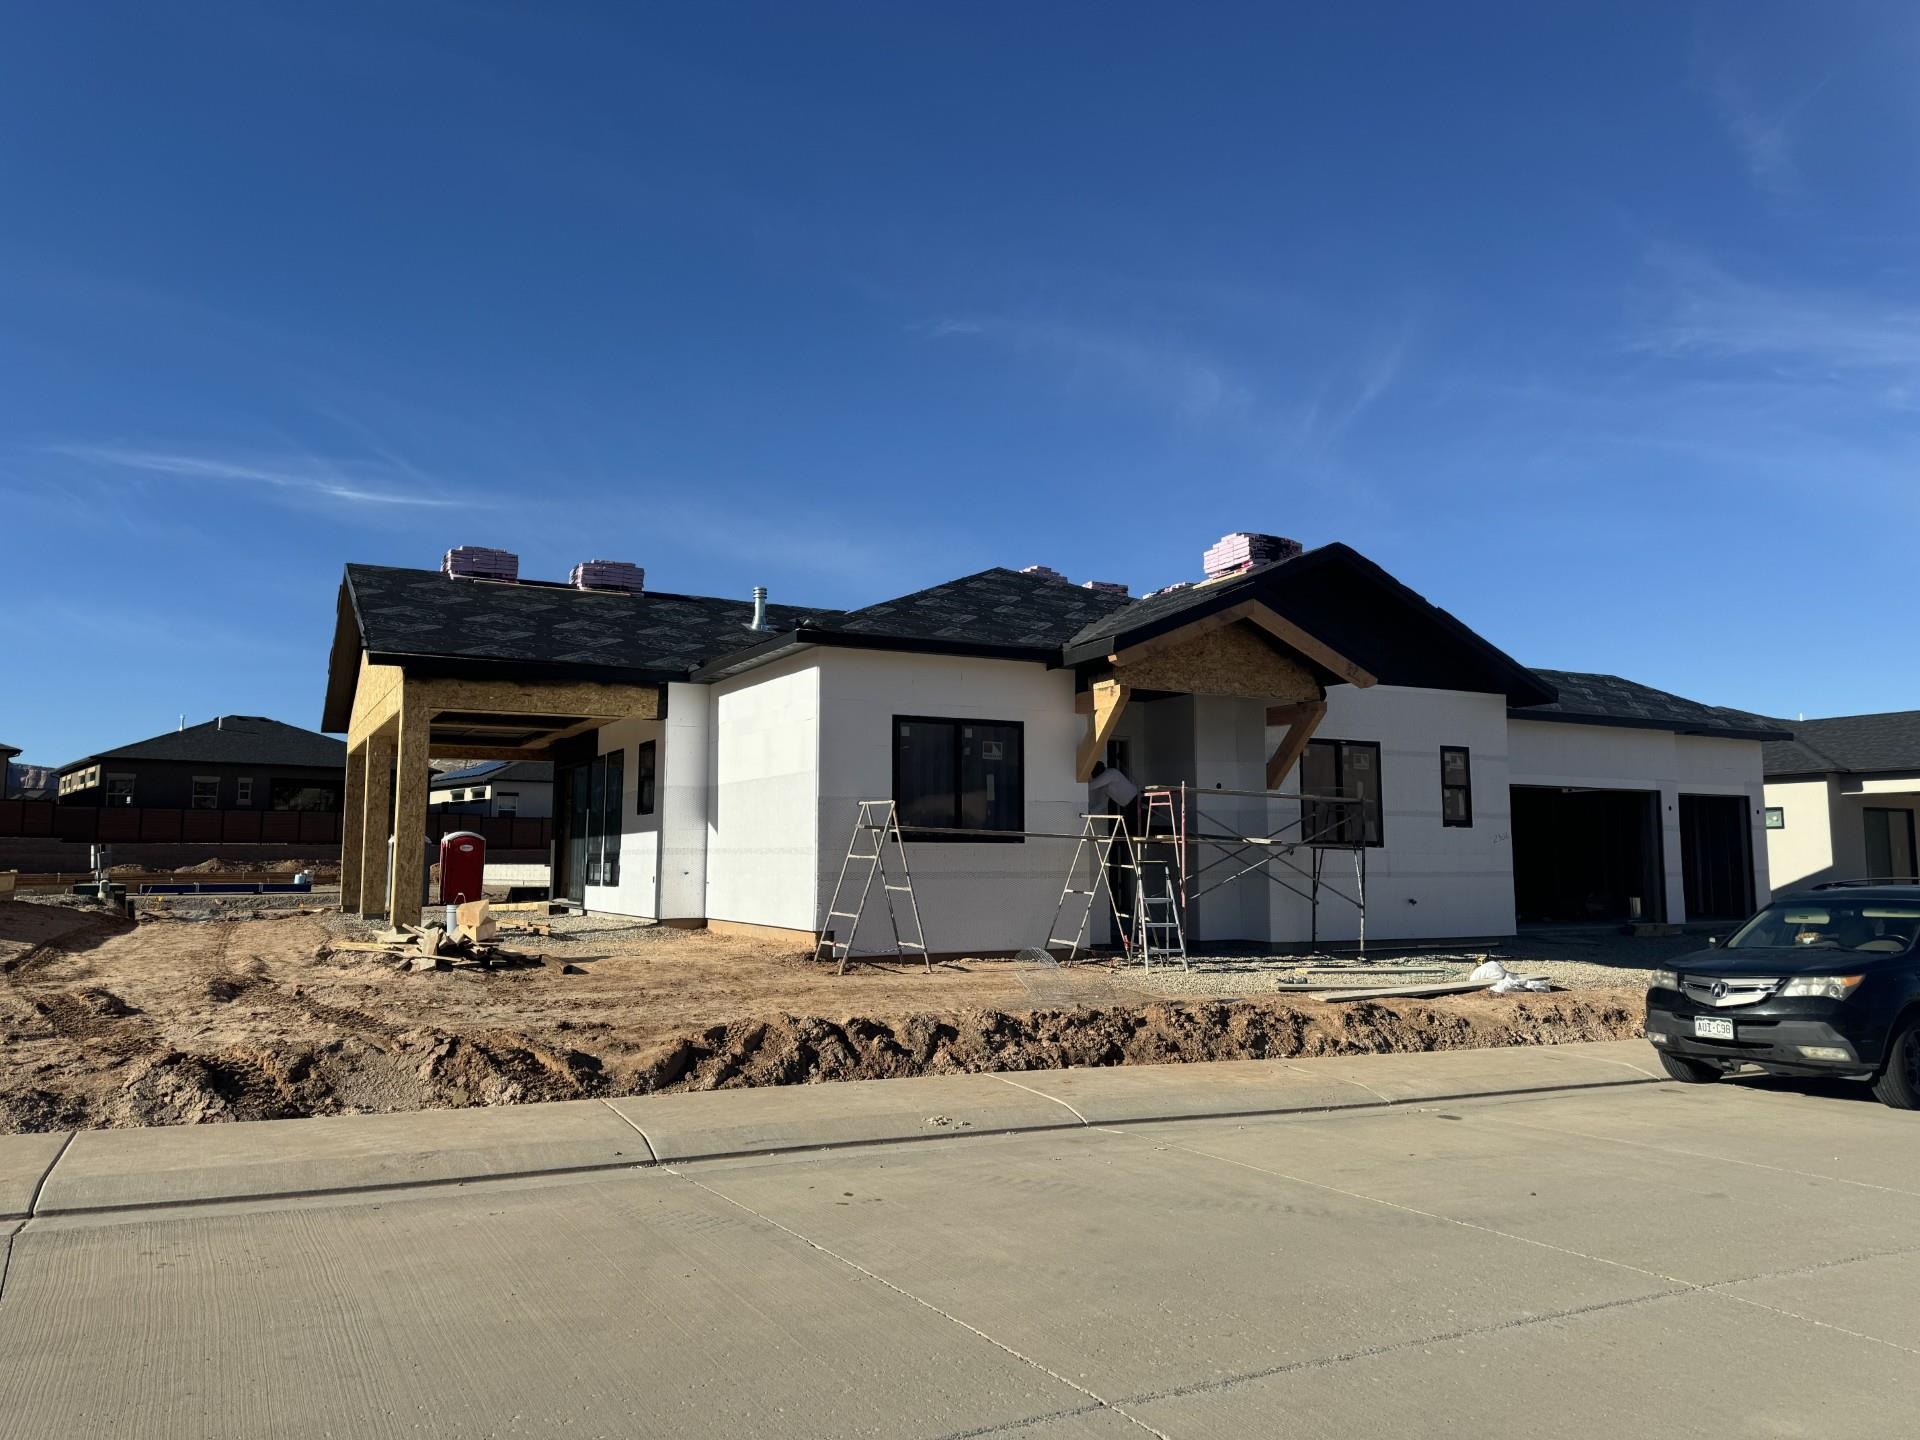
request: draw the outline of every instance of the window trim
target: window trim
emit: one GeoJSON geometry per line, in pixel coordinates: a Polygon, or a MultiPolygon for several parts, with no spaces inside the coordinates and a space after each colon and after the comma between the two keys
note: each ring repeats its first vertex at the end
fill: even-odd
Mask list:
{"type": "Polygon", "coordinates": [[[253,776],[236,777],[236,808],[252,808],[253,776]]]}
{"type": "Polygon", "coordinates": [[[1441,822],[1443,828],[1473,828],[1474,821],[1473,791],[1470,747],[1461,745],[1442,745],[1440,749],[1441,761],[1441,822]],[[1446,806],[1446,793],[1457,790],[1463,792],[1465,799],[1465,819],[1453,820],[1448,817],[1446,806]],[[1448,782],[1446,761],[1448,756],[1456,753],[1462,757],[1465,780],[1460,784],[1452,784],[1448,782]]]}
{"type": "MultiPolygon", "coordinates": [[[[1343,844],[1323,845],[1307,839],[1305,843],[1314,848],[1356,849],[1367,848],[1385,848],[1385,820],[1383,756],[1383,744],[1376,740],[1354,740],[1315,736],[1307,742],[1307,751],[1317,744],[1334,748],[1337,790],[1344,792],[1346,785],[1345,749],[1350,748],[1366,748],[1373,752],[1375,777],[1377,790],[1376,803],[1378,814],[1377,839],[1365,839],[1366,813],[1364,807],[1359,811],[1362,839],[1358,845],[1343,844]]],[[[1343,795],[1317,796],[1302,789],[1303,799],[1343,799],[1343,795]]],[[[1303,839],[1305,809],[1303,804],[1303,839]]]]}
{"type": "Polygon", "coordinates": [[[190,808],[197,810],[209,810],[216,811],[220,809],[221,792],[220,777],[216,775],[196,775],[192,777],[190,793],[190,808]],[[203,784],[213,785],[212,804],[202,804],[198,788],[203,784]]]}
{"type": "MultiPolygon", "coordinates": [[[[933,833],[901,824],[902,839],[920,843],[963,844],[1025,844],[1025,738],[1023,721],[970,717],[893,714],[889,724],[888,739],[891,762],[890,797],[897,815],[900,804],[901,759],[899,727],[903,724],[962,726],[992,726],[1013,730],[1018,738],[1018,828],[1012,831],[982,835],[950,835],[933,833]]],[[[959,828],[960,775],[961,753],[955,734],[953,789],[955,804],[955,828],[959,828]]]]}

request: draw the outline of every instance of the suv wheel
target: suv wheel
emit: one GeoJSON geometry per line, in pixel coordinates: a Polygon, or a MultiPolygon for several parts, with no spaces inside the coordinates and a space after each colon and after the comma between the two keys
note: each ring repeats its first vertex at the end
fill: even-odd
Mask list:
{"type": "Polygon", "coordinates": [[[1719,1079],[1725,1072],[1718,1066],[1662,1051],[1659,1056],[1660,1063],[1668,1076],[1683,1083],[1698,1084],[1710,1083],[1719,1079]]]}
{"type": "Polygon", "coordinates": [[[1884,1069],[1873,1085],[1875,1097],[1890,1107],[1908,1110],[1920,1109],[1920,1023],[1909,1021],[1895,1036],[1890,1044],[1884,1069]]]}

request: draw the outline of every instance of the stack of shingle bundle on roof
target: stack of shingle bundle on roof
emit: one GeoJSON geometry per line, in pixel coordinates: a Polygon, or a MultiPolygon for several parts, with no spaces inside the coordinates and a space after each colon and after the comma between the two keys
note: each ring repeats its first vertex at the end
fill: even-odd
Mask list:
{"type": "Polygon", "coordinates": [[[1064,582],[1068,579],[1064,574],[1050,567],[1043,565],[1030,565],[1022,568],[1019,573],[1036,577],[1064,582]]]}
{"type": "Polygon", "coordinates": [[[570,584],[576,589],[613,591],[641,595],[644,590],[644,569],[629,562],[601,560],[588,560],[575,565],[570,573],[570,584]]]}
{"type": "Polygon", "coordinates": [[[1276,561],[1294,558],[1303,552],[1300,542],[1283,537],[1255,533],[1237,532],[1224,536],[1203,555],[1203,567],[1207,578],[1212,579],[1276,561]]]}
{"type": "Polygon", "coordinates": [[[1148,592],[1142,597],[1144,599],[1175,592],[1193,587],[1196,582],[1183,580],[1173,582],[1156,590],[1148,592]]]}
{"type": "Polygon", "coordinates": [[[1089,580],[1082,583],[1082,588],[1093,591],[1121,596],[1128,596],[1128,587],[1124,583],[1094,580],[1089,580]]]}
{"type": "Polygon", "coordinates": [[[458,546],[446,552],[443,558],[442,572],[449,577],[495,580],[513,582],[518,580],[518,557],[514,553],[485,546],[458,546]]]}

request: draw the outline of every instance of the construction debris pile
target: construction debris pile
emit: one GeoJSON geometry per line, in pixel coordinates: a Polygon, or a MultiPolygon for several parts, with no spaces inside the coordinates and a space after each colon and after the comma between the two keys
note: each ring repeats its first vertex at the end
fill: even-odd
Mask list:
{"type": "MultiPolygon", "coordinates": [[[[387,930],[371,941],[335,941],[327,948],[336,952],[366,952],[391,956],[401,971],[452,970],[457,966],[484,970],[545,966],[545,956],[508,949],[500,943],[501,924],[494,916],[492,902],[484,900],[446,908],[446,920],[387,930]]],[[[551,926],[547,922],[521,918],[516,912],[511,921],[511,933],[538,936],[551,935],[551,926]]]]}

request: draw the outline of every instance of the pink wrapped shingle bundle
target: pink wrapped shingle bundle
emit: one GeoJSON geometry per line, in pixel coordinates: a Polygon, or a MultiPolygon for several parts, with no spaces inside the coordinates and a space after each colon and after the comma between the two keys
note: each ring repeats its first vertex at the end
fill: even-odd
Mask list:
{"type": "Polygon", "coordinates": [[[442,567],[443,573],[451,577],[494,580],[512,582],[518,579],[518,556],[512,552],[485,546],[457,546],[444,553],[442,567]]]}
{"type": "Polygon", "coordinates": [[[1055,581],[1065,582],[1068,578],[1060,572],[1050,567],[1043,565],[1032,565],[1021,568],[1019,573],[1055,581]]]}
{"type": "Polygon", "coordinates": [[[1084,581],[1082,587],[1094,591],[1124,596],[1128,595],[1128,586],[1123,583],[1094,580],[1084,581]]]}
{"type": "Polygon", "coordinates": [[[1188,588],[1192,588],[1195,582],[1185,580],[1173,582],[1154,591],[1147,592],[1142,598],[1152,598],[1153,596],[1180,591],[1188,588]]]}
{"type": "Polygon", "coordinates": [[[1247,532],[1237,532],[1226,535],[1203,555],[1203,569],[1208,578],[1215,578],[1253,567],[1292,558],[1303,552],[1300,542],[1284,537],[1247,532]]]}
{"type": "Polygon", "coordinates": [[[644,569],[629,562],[601,560],[588,560],[574,566],[570,574],[570,583],[577,589],[612,591],[640,595],[644,588],[644,569]]]}

